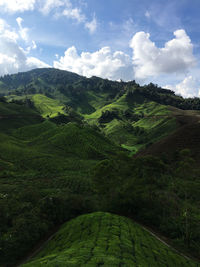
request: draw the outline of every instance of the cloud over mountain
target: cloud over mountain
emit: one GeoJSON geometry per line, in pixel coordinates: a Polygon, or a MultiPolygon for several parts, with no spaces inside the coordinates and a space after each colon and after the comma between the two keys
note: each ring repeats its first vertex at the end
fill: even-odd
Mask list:
{"type": "Polygon", "coordinates": [[[137,32],[133,37],[130,42],[130,46],[133,50],[133,61],[135,73],[135,77],[139,79],[144,79],[150,76],[156,76],[160,74],[166,74],[182,72],[186,71],[195,65],[195,59],[193,55],[193,46],[189,37],[183,29],[181,29],[174,32],[175,38],[165,43],[164,48],[158,48],[155,43],[150,40],[150,34],[143,32],[137,32]]]}
{"type": "Polygon", "coordinates": [[[120,79],[129,80],[133,80],[133,71],[132,66],[131,57],[123,52],[120,51],[112,52],[110,47],[104,47],[97,51],[92,53],[88,52],[83,52],[79,55],[76,48],[73,46],[66,50],[64,56],[60,57],[59,61],[54,61],[53,67],[74,72],[87,77],[96,76],[116,80],[120,79]]]}
{"type": "MultiPolygon", "coordinates": [[[[27,49],[23,49],[18,43],[18,41],[20,37],[27,40],[27,36],[22,35],[21,30],[20,28],[19,34],[7,24],[4,20],[0,19],[0,75],[15,73],[21,71],[31,70],[32,68],[45,67],[49,66],[40,60],[33,57],[29,57],[28,54],[32,48],[36,47],[34,41],[31,42],[32,47],[27,47],[27,49]]],[[[21,19],[18,19],[18,24],[21,23],[21,19]]]]}
{"type": "Polygon", "coordinates": [[[165,88],[171,89],[177,93],[178,94],[182,95],[184,97],[193,97],[197,96],[200,97],[200,85],[199,81],[195,78],[193,76],[189,75],[181,82],[174,86],[168,85],[165,86],[165,88]]]}

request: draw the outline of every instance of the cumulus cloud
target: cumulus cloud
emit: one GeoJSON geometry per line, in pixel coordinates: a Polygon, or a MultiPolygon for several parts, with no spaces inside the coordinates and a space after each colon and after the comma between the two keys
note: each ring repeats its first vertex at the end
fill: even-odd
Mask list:
{"type": "Polygon", "coordinates": [[[87,77],[97,76],[114,80],[122,79],[125,80],[133,80],[133,72],[131,58],[126,54],[120,51],[115,51],[117,52],[112,53],[110,47],[104,47],[97,51],[92,53],[88,52],[83,52],[79,55],[75,47],[73,46],[66,50],[64,56],[60,57],[59,61],[54,61],[53,67],[74,72],[87,77]]]}
{"type": "MultiPolygon", "coordinates": [[[[0,22],[0,76],[7,74],[15,73],[21,71],[25,71],[29,70],[33,68],[42,67],[47,67],[48,65],[41,61],[35,58],[27,56],[28,51],[19,46],[18,43],[19,36],[5,21],[1,19],[0,22]]],[[[35,44],[33,41],[33,46],[35,46],[35,44]]]]}
{"type": "Polygon", "coordinates": [[[178,94],[182,95],[184,97],[193,97],[197,96],[200,97],[200,83],[197,79],[190,75],[191,76],[186,77],[183,81],[174,86],[170,85],[166,85],[165,88],[171,89],[175,91],[178,94]]]}
{"type": "Polygon", "coordinates": [[[165,43],[165,46],[162,48],[158,48],[155,43],[150,40],[150,34],[143,32],[139,32],[134,35],[130,42],[130,46],[133,50],[133,61],[135,74],[136,78],[140,79],[144,79],[152,76],[156,76],[164,73],[177,73],[187,71],[191,67],[195,66],[195,59],[193,55],[193,46],[189,37],[183,29],[174,32],[175,38],[165,43]]]}

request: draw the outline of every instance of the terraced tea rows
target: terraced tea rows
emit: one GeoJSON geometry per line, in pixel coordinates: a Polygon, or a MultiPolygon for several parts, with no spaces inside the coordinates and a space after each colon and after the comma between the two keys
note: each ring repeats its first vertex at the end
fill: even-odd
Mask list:
{"type": "Polygon", "coordinates": [[[188,266],[199,266],[198,264],[177,254],[135,223],[134,223],[129,219],[108,213],[97,212],[91,214],[83,215],[68,222],[64,225],[62,227],[55,236],[37,256],[34,260],[24,265],[24,267],[39,266],[112,266],[143,266],[141,267],[150,266],[188,266]]]}

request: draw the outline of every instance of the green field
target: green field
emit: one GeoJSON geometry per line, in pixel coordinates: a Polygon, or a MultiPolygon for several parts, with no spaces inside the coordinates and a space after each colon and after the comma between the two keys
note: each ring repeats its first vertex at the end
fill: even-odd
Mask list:
{"type": "Polygon", "coordinates": [[[61,103],[57,100],[52,99],[45,96],[43,95],[37,94],[33,96],[32,99],[35,106],[35,107],[43,117],[54,117],[60,113],[64,114],[64,112],[63,110],[64,106],[60,104],[61,103]]]}
{"type": "Polygon", "coordinates": [[[145,267],[150,266],[178,266],[192,267],[198,266],[198,264],[179,255],[167,246],[163,244],[140,226],[129,219],[108,213],[98,212],[80,216],[63,225],[53,238],[32,261],[21,266],[27,267],[48,266],[89,266],[93,267],[102,266],[124,266],[128,267],[137,266],[145,267]]]}

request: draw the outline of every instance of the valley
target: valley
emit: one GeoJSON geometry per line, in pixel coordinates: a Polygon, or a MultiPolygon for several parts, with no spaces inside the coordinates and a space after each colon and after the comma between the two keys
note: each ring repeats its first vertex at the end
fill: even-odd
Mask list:
{"type": "Polygon", "coordinates": [[[118,82],[96,77],[86,78],[70,72],[45,68],[6,76],[0,78],[0,244],[0,266],[14,266],[28,255],[30,251],[54,229],[63,224],[56,234],[37,255],[22,266],[162,266],[199,266],[200,250],[200,182],[199,177],[200,139],[200,98],[185,99],[175,95],[172,91],[161,88],[153,84],[141,86],[134,81],[126,82],[118,82]],[[150,227],[170,240],[170,245],[185,255],[190,255],[188,260],[163,244],[134,222],[133,220],[150,227]]]}

